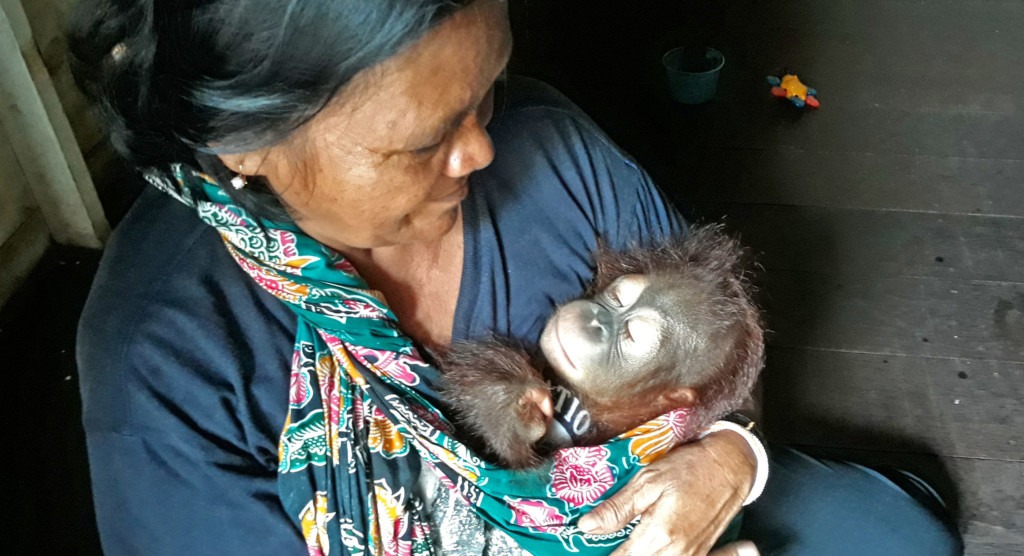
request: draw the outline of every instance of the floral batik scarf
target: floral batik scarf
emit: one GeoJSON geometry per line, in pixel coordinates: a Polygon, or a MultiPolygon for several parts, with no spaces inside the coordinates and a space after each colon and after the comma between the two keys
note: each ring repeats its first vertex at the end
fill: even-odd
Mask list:
{"type": "Polygon", "coordinates": [[[171,181],[152,171],[147,180],[197,211],[202,221],[216,229],[234,260],[259,286],[283,302],[298,316],[288,400],[289,411],[279,442],[279,493],[284,509],[301,530],[311,555],[433,555],[428,519],[415,489],[423,465],[485,520],[509,535],[527,551],[537,554],[568,552],[607,554],[628,537],[633,525],[609,535],[585,535],[574,525],[582,514],[615,492],[640,469],[678,444],[686,421],[686,412],[672,412],[601,445],[562,449],[537,470],[513,471],[485,462],[454,437],[452,425],[438,409],[438,371],[421,357],[410,339],[401,333],[395,315],[340,254],[312,239],[294,225],[256,220],[232,202],[212,178],[176,164],[171,181]]]}

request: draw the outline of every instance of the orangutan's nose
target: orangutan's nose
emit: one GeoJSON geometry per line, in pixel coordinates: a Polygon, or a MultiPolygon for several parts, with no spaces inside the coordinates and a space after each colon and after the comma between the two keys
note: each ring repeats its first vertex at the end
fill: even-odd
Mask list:
{"type": "Polygon", "coordinates": [[[612,313],[600,304],[590,302],[587,306],[585,319],[586,325],[585,329],[590,336],[596,341],[604,343],[611,331],[613,322],[612,313]]]}

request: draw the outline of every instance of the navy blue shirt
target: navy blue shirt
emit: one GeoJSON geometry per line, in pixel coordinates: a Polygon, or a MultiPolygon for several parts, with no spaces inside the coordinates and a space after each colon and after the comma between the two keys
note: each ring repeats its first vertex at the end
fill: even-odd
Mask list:
{"type": "MultiPolygon", "coordinates": [[[[191,210],[154,190],[143,194],[115,232],[103,260],[80,324],[78,353],[93,492],[102,543],[106,554],[304,554],[301,536],[280,505],[277,490],[277,441],[288,407],[289,371],[296,318],[284,305],[263,291],[234,264],[214,231],[201,223],[191,210]]],[[[562,95],[535,81],[512,79],[489,129],[497,152],[493,164],[471,176],[469,197],[464,201],[464,264],[452,339],[478,338],[490,332],[534,342],[555,305],[578,296],[592,279],[592,258],[599,236],[617,248],[683,232],[682,221],[642,170],[562,95]]]]}

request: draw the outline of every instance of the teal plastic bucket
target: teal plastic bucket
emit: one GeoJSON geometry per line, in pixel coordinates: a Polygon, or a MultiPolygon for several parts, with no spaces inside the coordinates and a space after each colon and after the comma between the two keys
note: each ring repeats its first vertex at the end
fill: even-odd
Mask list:
{"type": "Polygon", "coordinates": [[[686,104],[701,104],[713,99],[716,92],[720,72],[725,62],[724,56],[718,51],[712,48],[678,47],[667,52],[662,58],[662,63],[665,69],[670,95],[674,101],[686,104]]]}

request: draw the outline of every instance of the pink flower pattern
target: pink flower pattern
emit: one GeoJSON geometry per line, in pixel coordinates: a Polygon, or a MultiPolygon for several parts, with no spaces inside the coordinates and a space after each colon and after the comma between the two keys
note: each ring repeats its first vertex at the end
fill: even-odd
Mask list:
{"type": "Polygon", "coordinates": [[[243,258],[236,257],[236,261],[242,269],[254,279],[262,288],[278,298],[291,303],[302,303],[308,294],[308,287],[302,285],[286,279],[282,276],[271,274],[263,268],[243,258]]]}
{"type": "Polygon", "coordinates": [[[681,408],[670,411],[666,416],[666,418],[675,438],[679,441],[688,441],[693,435],[693,431],[691,430],[690,421],[693,411],[689,408],[681,408]]]}
{"type": "Polygon", "coordinates": [[[542,531],[548,528],[561,526],[565,523],[566,517],[559,513],[556,508],[540,500],[526,499],[521,499],[506,497],[506,501],[514,512],[513,520],[516,525],[538,529],[542,531]]]}
{"type": "Polygon", "coordinates": [[[395,352],[376,350],[350,344],[345,344],[350,352],[364,365],[371,368],[375,368],[383,374],[407,386],[416,386],[420,381],[420,376],[409,367],[411,366],[428,367],[416,354],[411,356],[395,352]]]}
{"type": "Polygon", "coordinates": [[[615,482],[611,468],[606,461],[610,455],[609,449],[602,446],[593,446],[563,449],[555,453],[553,467],[551,473],[552,481],[551,486],[556,497],[576,507],[582,507],[598,500],[615,482]]]}
{"type": "Polygon", "coordinates": [[[296,239],[295,235],[283,230],[274,230],[272,233],[276,235],[281,247],[281,253],[286,260],[296,258],[300,255],[299,254],[296,245],[296,239]]]}
{"type": "Polygon", "coordinates": [[[304,407],[309,400],[313,392],[311,384],[311,378],[307,370],[303,369],[299,360],[300,354],[296,351],[294,358],[290,380],[289,402],[292,407],[299,408],[304,407]]]}
{"type": "Polygon", "coordinates": [[[343,300],[341,303],[348,311],[351,316],[358,318],[384,319],[384,315],[377,308],[370,304],[354,300],[343,300]]]}
{"type": "MultiPolygon", "coordinates": [[[[346,259],[341,258],[333,264],[334,268],[338,269],[347,274],[357,276],[358,273],[353,265],[346,259]]],[[[336,255],[339,257],[341,255],[336,255]]]]}

